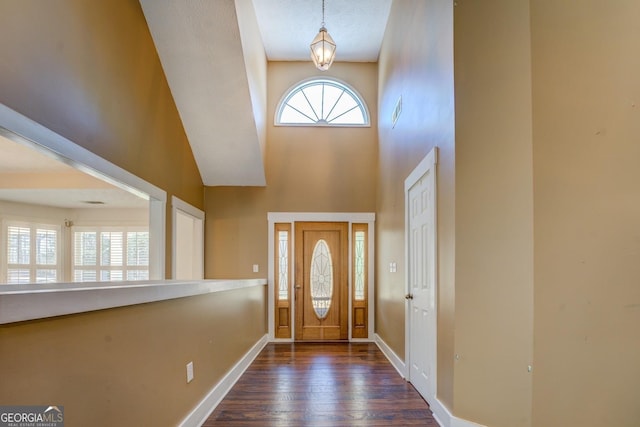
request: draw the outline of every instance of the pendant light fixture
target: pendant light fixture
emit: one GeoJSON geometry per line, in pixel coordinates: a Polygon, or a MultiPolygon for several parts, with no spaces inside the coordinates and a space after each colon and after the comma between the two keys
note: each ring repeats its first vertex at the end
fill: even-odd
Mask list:
{"type": "Polygon", "coordinates": [[[324,17],[325,13],[324,0],[322,0],[322,23],[318,33],[310,45],[311,57],[315,65],[319,70],[324,71],[328,70],[335,58],[336,44],[327,31],[325,27],[324,17]]]}

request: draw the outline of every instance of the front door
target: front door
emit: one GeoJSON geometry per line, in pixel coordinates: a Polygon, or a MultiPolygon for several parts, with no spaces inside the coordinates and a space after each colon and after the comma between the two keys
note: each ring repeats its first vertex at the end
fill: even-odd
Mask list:
{"type": "Polygon", "coordinates": [[[340,222],[324,222],[320,223],[298,222],[295,225],[295,310],[296,314],[295,339],[316,341],[329,340],[348,340],[348,224],[340,222]]]}

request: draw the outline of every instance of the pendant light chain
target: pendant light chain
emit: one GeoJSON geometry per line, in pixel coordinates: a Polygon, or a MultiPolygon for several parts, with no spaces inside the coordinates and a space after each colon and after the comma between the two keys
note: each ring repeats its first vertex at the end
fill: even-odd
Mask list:
{"type": "Polygon", "coordinates": [[[322,20],[321,27],[325,27],[325,2],[326,1],[322,0],[322,20]]]}

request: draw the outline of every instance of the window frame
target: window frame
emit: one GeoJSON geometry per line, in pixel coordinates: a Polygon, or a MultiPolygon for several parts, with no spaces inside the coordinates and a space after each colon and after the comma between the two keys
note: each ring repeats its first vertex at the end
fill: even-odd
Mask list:
{"type": "MultiPolygon", "coordinates": [[[[143,226],[133,226],[129,225],[119,226],[93,226],[85,225],[77,226],[73,225],[71,229],[71,280],[75,283],[100,282],[111,282],[116,281],[133,282],[149,280],[151,266],[149,262],[145,265],[128,265],[128,233],[133,232],[145,232],[150,235],[149,227],[143,226]],[[103,265],[100,256],[102,243],[101,234],[104,233],[122,233],[123,238],[122,259],[122,265],[103,265]],[[78,232],[96,232],[96,265],[76,265],[76,238],[74,234],[78,232]],[[96,280],[76,280],[76,271],[96,271],[96,280]],[[102,279],[102,271],[122,271],[122,279],[102,279]],[[126,274],[130,271],[147,271],[147,279],[129,279],[126,274]]],[[[149,253],[150,251],[150,236],[149,238],[149,253]]]]}
{"type": "Polygon", "coordinates": [[[332,77],[325,77],[315,76],[301,81],[288,88],[281,97],[278,103],[275,111],[274,126],[285,127],[327,127],[366,128],[371,127],[371,117],[366,103],[363,96],[353,87],[347,83],[339,79],[332,77]],[[338,87],[346,92],[355,100],[363,114],[364,123],[360,124],[338,123],[329,123],[325,121],[312,123],[285,123],[281,122],[281,118],[283,111],[288,104],[288,101],[296,94],[306,88],[318,84],[326,84],[338,87]]]}
{"type": "MultiPolygon", "coordinates": [[[[267,285],[267,279],[175,281],[165,279],[165,232],[167,195],[165,191],[113,164],[0,103],[0,135],[56,156],[77,167],[108,178],[112,183],[143,193],[149,200],[150,259],[150,280],[133,282],[105,282],[88,285],[83,283],[46,283],[39,286],[29,285],[0,285],[0,325],[18,322],[93,311],[213,293],[267,285]]],[[[63,239],[68,239],[68,233],[64,228],[63,239]]]]}
{"type": "Polygon", "coordinates": [[[51,223],[45,221],[27,220],[4,219],[1,221],[2,227],[2,240],[3,246],[0,252],[2,255],[0,283],[11,285],[26,284],[38,286],[47,283],[57,283],[63,280],[64,269],[63,264],[64,255],[62,250],[63,244],[63,237],[62,228],[59,224],[51,223]],[[28,264],[14,264],[9,262],[9,235],[8,231],[10,227],[15,227],[28,228],[30,231],[29,236],[30,244],[28,264]],[[56,264],[37,264],[36,256],[36,247],[35,242],[38,229],[53,231],[56,233],[56,264]],[[30,280],[25,283],[9,283],[9,269],[21,269],[29,271],[30,280]],[[47,281],[41,282],[37,282],[37,270],[56,270],[56,282],[51,282],[47,281]]]}

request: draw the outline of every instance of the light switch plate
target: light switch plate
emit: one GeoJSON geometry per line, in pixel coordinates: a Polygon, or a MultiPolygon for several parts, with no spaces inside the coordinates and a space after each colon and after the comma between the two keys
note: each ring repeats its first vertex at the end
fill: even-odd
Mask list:
{"type": "Polygon", "coordinates": [[[194,379],[193,362],[189,362],[186,366],[187,383],[189,383],[194,379]]]}

